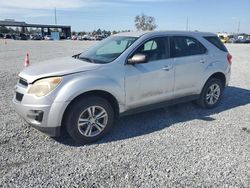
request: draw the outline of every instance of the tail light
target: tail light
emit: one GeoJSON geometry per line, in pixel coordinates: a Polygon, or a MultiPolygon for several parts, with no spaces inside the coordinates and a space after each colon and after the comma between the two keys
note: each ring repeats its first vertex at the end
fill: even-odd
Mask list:
{"type": "Polygon", "coordinates": [[[232,62],[232,56],[233,55],[229,54],[228,53],[227,57],[228,62],[231,66],[232,62]]]}

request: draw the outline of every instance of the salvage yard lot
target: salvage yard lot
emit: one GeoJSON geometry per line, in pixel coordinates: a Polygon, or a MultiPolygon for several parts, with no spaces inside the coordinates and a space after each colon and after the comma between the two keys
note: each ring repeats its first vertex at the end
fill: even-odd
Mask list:
{"type": "Polygon", "coordinates": [[[30,52],[30,60],[31,66],[43,60],[77,54],[95,43],[90,41],[16,41],[8,40],[6,45],[4,40],[0,40],[0,187],[114,187],[231,187],[250,187],[250,45],[244,44],[231,44],[226,45],[233,57],[232,73],[230,85],[225,91],[224,97],[220,105],[214,109],[207,110],[201,109],[193,103],[186,103],[122,118],[118,121],[110,134],[99,142],[90,145],[82,146],[75,145],[69,138],[55,140],[28,126],[15,112],[11,102],[14,92],[14,87],[18,78],[18,74],[23,68],[26,51],[30,52]]]}

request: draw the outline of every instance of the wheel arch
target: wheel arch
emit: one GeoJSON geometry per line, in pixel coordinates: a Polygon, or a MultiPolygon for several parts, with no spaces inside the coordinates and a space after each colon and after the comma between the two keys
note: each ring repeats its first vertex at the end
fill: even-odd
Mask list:
{"type": "Polygon", "coordinates": [[[87,97],[91,96],[95,96],[100,97],[105,99],[109,102],[112,107],[114,111],[115,118],[117,119],[119,117],[119,113],[120,109],[119,108],[119,104],[116,98],[110,93],[106,91],[102,90],[91,90],[93,91],[88,91],[80,94],[77,96],[69,103],[64,111],[62,118],[61,127],[64,128],[65,128],[65,124],[64,123],[68,113],[72,105],[74,105],[77,101],[82,100],[87,97]]]}
{"type": "Polygon", "coordinates": [[[206,80],[205,85],[209,79],[214,78],[218,79],[222,81],[223,87],[227,86],[226,85],[226,77],[224,73],[220,72],[215,72],[217,73],[214,73],[206,80]]]}
{"type": "Polygon", "coordinates": [[[215,106],[219,102],[217,102],[213,105],[210,104],[210,106],[205,102],[203,101],[205,100],[204,97],[207,86],[208,83],[212,81],[211,79],[216,79],[221,81],[222,83],[222,88],[223,86],[222,90],[223,92],[225,85],[226,87],[226,78],[225,74],[224,74],[221,72],[216,72],[214,73],[208,77],[202,88],[202,90],[201,90],[199,99],[197,100],[197,104],[203,108],[211,108],[215,106]]]}

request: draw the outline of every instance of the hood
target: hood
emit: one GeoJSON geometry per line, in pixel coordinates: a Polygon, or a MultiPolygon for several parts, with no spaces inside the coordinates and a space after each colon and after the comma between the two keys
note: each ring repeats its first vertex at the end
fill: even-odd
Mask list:
{"type": "Polygon", "coordinates": [[[25,79],[29,83],[31,83],[38,79],[45,77],[56,76],[62,76],[68,74],[76,73],[79,72],[83,72],[87,71],[94,70],[101,66],[100,64],[95,64],[87,62],[71,57],[65,57],[63,58],[59,58],[45,61],[38,63],[40,64],[32,65],[32,64],[28,67],[23,70],[19,75],[21,77],[25,79]]]}

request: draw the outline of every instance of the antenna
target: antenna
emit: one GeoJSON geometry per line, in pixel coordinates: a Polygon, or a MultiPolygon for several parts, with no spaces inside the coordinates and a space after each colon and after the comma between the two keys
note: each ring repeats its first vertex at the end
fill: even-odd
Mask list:
{"type": "Polygon", "coordinates": [[[54,10],[55,21],[55,25],[57,25],[57,20],[56,7],[54,10]]]}

